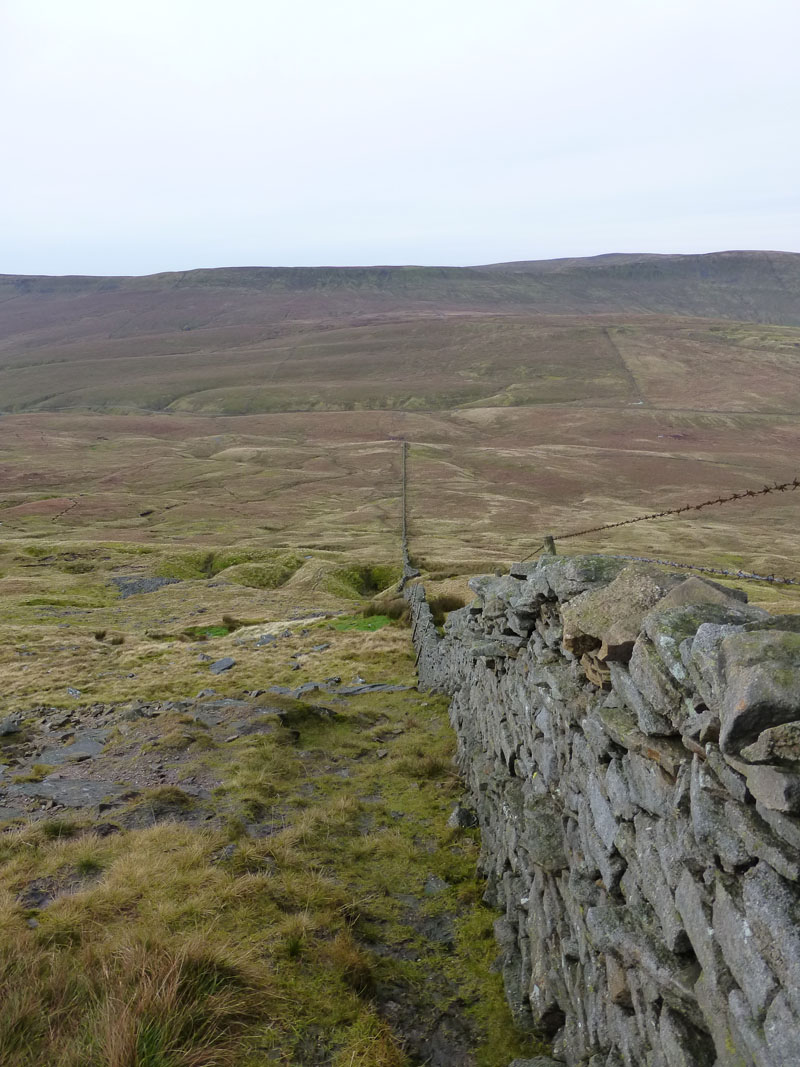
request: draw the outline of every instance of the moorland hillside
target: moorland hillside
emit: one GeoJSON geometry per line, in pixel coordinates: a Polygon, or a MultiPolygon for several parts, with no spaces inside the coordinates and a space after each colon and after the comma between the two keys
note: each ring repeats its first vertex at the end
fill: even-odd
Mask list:
{"type": "MultiPolygon", "coordinates": [[[[411,442],[415,551],[432,561],[474,568],[528,551],[537,532],[582,527],[794,476],[800,436],[800,254],[732,251],[702,256],[616,255],[468,268],[244,268],[192,271],[139,278],[0,278],[0,440],[4,536],[222,545],[254,540],[277,550],[342,551],[365,562],[396,558],[399,437],[411,442]]],[[[702,522],[668,520],[572,543],[574,549],[637,550],[789,574],[797,570],[794,496],[702,513],[702,522]]]]}
{"type": "MultiPolygon", "coordinates": [[[[267,1062],[338,1067],[506,1067],[513,1058],[545,1051],[539,1039],[516,1030],[494,961],[493,921],[476,868],[481,842],[451,763],[455,746],[444,699],[416,690],[413,649],[394,585],[400,573],[401,441],[407,442],[409,543],[439,617],[469,596],[465,577],[532,554],[541,538],[794,476],[800,446],[800,255],[733,253],[704,257],[617,256],[485,267],[194,271],[146,278],[0,278],[0,756],[0,1062],[18,1067],[159,1064],[253,1067],[267,1062]]],[[[558,541],[559,551],[630,553],[800,576],[795,492],[558,541]]],[[[797,608],[797,587],[759,584],[752,600],[779,613],[797,608]]]]}
{"type": "Polygon", "coordinates": [[[364,409],[427,410],[568,403],[786,412],[797,408],[792,387],[800,338],[800,254],[732,251],[701,256],[618,255],[465,268],[378,267],[366,268],[229,268],[125,278],[4,276],[0,278],[0,411],[87,410],[114,412],[169,411],[215,414],[364,409]]]}

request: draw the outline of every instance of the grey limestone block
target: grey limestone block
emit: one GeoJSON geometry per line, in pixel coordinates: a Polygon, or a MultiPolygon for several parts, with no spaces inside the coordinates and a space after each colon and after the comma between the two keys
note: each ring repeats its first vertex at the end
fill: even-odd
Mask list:
{"type": "Polygon", "coordinates": [[[564,629],[563,640],[564,648],[577,655],[597,648],[601,659],[626,663],[629,659],[640,631],[643,617],[665,594],[670,586],[675,584],[675,577],[646,564],[634,563],[626,567],[608,584],[575,596],[562,609],[564,629]]]}
{"type": "Polygon", "coordinates": [[[723,751],[735,753],[753,742],[763,730],[800,719],[800,633],[769,630],[729,634],[721,641],[720,656],[725,678],[725,687],[720,708],[721,722],[720,745],[723,751]]]}
{"type": "Polygon", "coordinates": [[[702,970],[705,982],[715,991],[726,995],[734,985],[732,977],[727,967],[714,933],[710,901],[705,889],[687,870],[682,878],[675,892],[675,902],[688,937],[702,970]]]}
{"type": "Polygon", "coordinates": [[[499,577],[493,574],[481,574],[471,577],[468,581],[468,586],[476,595],[483,602],[496,595],[504,585],[509,583],[516,584],[517,579],[512,579],[510,575],[499,577]]]}
{"type": "Polygon", "coordinates": [[[628,971],[612,956],[607,954],[604,958],[606,970],[606,978],[608,995],[612,1003],[628,1008],[632,1008],[632,995],[628,980],[628,971]]]}
{"type": "Polygon", "coordinates": [[[629,751],[643,755],[659,764],[672,776],[677,775],[679,769],[689,758],[685,749],[680,742],[673,738],[649,736],[639,728],[636,718],[626,707],[621,706],[622,702],[612,693],[604,706],[597,709],[597,714],[610,738],[619,746],[629,751]]]}
{"type": "Polygon", "coordinates": [[[470,618],[470,611],[468,607],[465,607],[449,612],[444,623],[444,633],[449,637],[455,637],[460,636],[467,631],[470,618]]]}
{"type": "MultiPolygon", "coordinates": [[[[639,969],[630,971],[628,977],[632,998],[632,1005],[640,1035],[643,1048],[648,1050],[646,1055],[655,1060],[654,1054],[659,1048],[659,1017],[662,1005],[662,1000],[659,988],[639,969]]],[[[659,1062],[663,1067],[663,1060],[659,1062]]]]}
{"type": "Polygon", "coordinates": [[[766,763],[783,762],[800,765],[800,722],[796,721],[769,728],[763,731],[754,743],[743,748],[741,752],[742,758],[750,762],[757,763],[762,762],[766,763]]]}
{"type": "Polygon", "coordinates": [[[617,886],[625,868],[625,864],[614,848],[607,849],[601,838],[594,828],[588,806],[584,805],[578,814],[578,822],[581,834],[584,855],[588,863],[595,866],[601,877],[606,891],[611,891],[617,886]]]}
{"type": "Polygon", "coordinates": [[[593,587],[608,584],[627,566],[627,562],[594,555],[584,555],[565,557],[547,555],[540,557],[538,568],[529,574],[528,580],[532,582],[547,595],[556,596],[560,601],[565,601],[593,587]]]}
{"type": "Polygon", "coordinates": [[[677,1006],[678,1010],[689,1011],[694,1001],[693,988],[699,973],[699,966],[671,954],[647,923],[650,908],[608,905],[588,909],[586,917],[588,931],[596,950],[617,956],[626,967],[641,968],[657,986],[666,1001],[677,1006]]]}
{"type": "Polygon", "coordinates": [[[588,779],[587,794],[595,828],[609,853],[614,847],[614,842],[619,830],[619,823],[613,812],[596,774],[592,773],[588,779]]]}
{"type": "Polygon", "coordinates": [[[595,762],[607,755],[610,751],[611,741],[595,708],[591,708],[580,723],[580,728],[588,744],[591,748],[595,762]]]}
{"type": "Polygon", "coordinates": [[[736,988],[727,993],[728,1015],[736,1051],[748,1054],[754,1067],[773,1067],[773,1061],[768,1051],[763,1030],[754,1019],[748,1003],[742,991],[736,988]]]}
{"type": "Polygon", "coordinates": [[[770,824],[749,805],[730,800],[725,803],[725,812],[730,826],[743,842],[745,847],[752,856],[764,860],[779,874],[790,881],[796,882],[800,881],[800,852],[792,846],[787,844],[775,833],[770,824]]]}
{"type": "Polygon", "coordinates": [[[781,812],[800,813],[800,774],[783,768],[761,764],[757,764],[747,769],[746,776],[747,787],[757,801],[765,807],[781,812]]]}
{"type": "Polygon", "coordinates": [[[656,711],[650,702],[642,694],[634,683],[628,670],[617,663],[613,662],[609,664],[613,689],[631,711],[635,714],[638,726],[642,733],[666,736],[676,733],[674,725],[667,716],[656,711]]]}
{"type": "Polygon", "coordinates": [[[747,862],[751,856],[741,839],[729,825],[725,809],[727,794],[723,793],[717,781],[696,755],[692,764],[690,786],[691,812],[691,824],[697,843],[719,857],[724,868],[729,871],[747,862]]]}
{"type": "Polygon", "coordinates": [[[800,888],[782,878],[762,860],[757,865],[746,872],[742,881],[742,896],[746,919],[755,939],[755,945],[787,995],[794,1011],[800,1012],[800,888]]]}
{"type": "Polygon", "coordinates": [[[538,797],[526,792],[524,802],[522,822],[518,837],[520,847],[524,849],[533,864],[551,873],[565,868],[568,864],[565,848],[563,818],[560,808],[550,796],[538,797]]]}
{"type": "Polygon", "coordinates": [[[625,1061],[623,1059],[613,1048],[608,1054],[606,1058],[603,1062],[606,1067],[626,1067],[625,1061]]]}
{"type": "Polygon", "coordinates": [[[756,802],[756,811],[781,839],[791,845],[795,852],[800,851],[800,818],[790,815],[786,815],[772,810],[756,802]]]}
{"type": "Polygon", "coordinates": [[[613,814],[619,819],[631,820],[639,809],[632,803],[629,789],[623,774],[622,763],[619,759],[612,758],[606,768],[604,786],[605,794],[613,814]]]}
{"type": "Polygon", "coordinates": [[[632,802],[639,807],[652,814],[667,817],[674,811],[675,780],[668,775],[658,763],[631,752],[622,762],[623,774],[632,802]]]}
{"type": "Polygon", "coordinates": [[[737,879],[715,871],[714,882],[713,927],[715,937],[728,968],[749,1002],[750,1009],[756,1018],[761,1019],[777,988],[775,977],[757,946],[754,935],[746,916],[737,879]]]}
{"type": "MultiPolygon", "coordinates": [[[[535,617],[538,613],[545,598],[545,593],[537,587],[535,581],[526,580],[517,580],[516,585],[511,589],[508,601],[509,607],[514,611],[524,616],[535,617]]],[[[516,577],[513,573],[510,577],[516,577]]]]}
{"type": "Polygon", "coordinates": [[[557,1061],[549,1057],[541,1056],[523,1059],[518,1058],[510,1062],[509,1067],[559,1067],[563,1065],[563,1061],[557,1061]]]}
{"type": "Polygon", "coordinates": [[[753,619],[752,610],[749,605],[739,604],[732,606],[716,603],[704,603],[671,607],[667,597],[643,619],[643,628],[672,677],[681,685],[690,681],[680,653],[681,642],[694,637],[705,622],[719,625],[742,625],[753,619]]]}
{"type": "Polygon", "coordinates": [[[643,1048],[642,1036],[634,1013],[622,1007],[609,1003],[606,1009],[608,1030],[612,1046],[607,1063],[626,1067],[641,1067],[643,1048]]]}
{"type": "Polygon", "coordinates": [[[637,865],[628,864],[624,873],[620,881],[620,890],[627,906],[643,906],[648,903],[643,894],[641,888],[641,872],[637,865]]]}
{"type": "Polygon", "coordinates": [[[785,993],[778,993],[769,1007],[764,1024],[764,1036],[773,1063],[778,1066],[800,1064],[800,1017],[791,1007],[785,993]]]}
{"type": "Polygon", "coordinates": [[[641,872],[641,886],[644,897],[650,902],[657,917],[665,945],[671,952],[682,953],[688,946],[686,930],[676,906],[673,892],[664,874],[657,845],[657,825],[655,820],[644,814],[636,816],[634,838],[638,865],[641,872]]]}
{"type": "Polygon", "coordinates": [[[734,1027],[730,1014],[727,997],[714,988],[704,973],[695,984],[695,993],[697,1005],[703,1016],[705,1030],[711,1035],[717,1058],[713,1067],[775,1067],[775,1065],[755,1064],[747,1049],[743,1045],[738,1029],[734,1027]]]}
{"type": "Polygon", "coordinates": [[[506,627],[521,638],[526,639],[529,637],[535,626],[535,616],[515,611],[509,607],[505,614],[505,623],[506,627]]]}
{"type": "Polygon", "coordinates": [[[644,636],[640,636],[634,646],[629,665],[630,678],[633,684],[656,712],[674,723],[680,722],[685,716],[685,690],[677,684],[657,653],[653,644],[644,636]]]}
{"type": "Polygon", "coordinates": [[[717,746],[710,742],[704,746],[706,764],[730,795],[739,802],[744,802],[747,797],[747,785],[745,776],[725,761],[717,746]]]}

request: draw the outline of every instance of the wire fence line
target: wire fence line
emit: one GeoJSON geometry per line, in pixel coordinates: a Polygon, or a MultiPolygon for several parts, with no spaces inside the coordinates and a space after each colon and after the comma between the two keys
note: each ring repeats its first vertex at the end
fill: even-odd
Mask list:
{"type": "MultiPolygon", "coordinates": [[[[699,511],[709,507],[751,498],[757,498],[773,493],[791,492],[800,487],[800,477],[796,477],[790,481],[768,484],[757,490],[751,489],[720,496],[698,503],[688,504],[619,521],[549,536],[520,562],[525,562],[544,549],[555,553],[555,542],[610,530],[641,522],[699,511]]],[[[659,564],[664,566],[718,575],[739,580],[760,581],[774,584],[800,586],[800,579],[758,574],[751,571],[729,569],[643,556],[618,554],[611,557],[659,564]]]]}
{"type": "Polygon", "coordinates": [[[690,504],[642,515],[637,517],[566,533],[551,536],[558,541],[612,529],[645,521],[702,510],[708,507],[723,504],[748,498],[753,498],[776,492],[792,491],[800,487],[800,478],[796,477],[791,481],[766,485],[758,490],[748,490],[714,498],[697,504],[690,504]]]}
{"type": "Polygon", "coordinates": [[[408,510],[407,487],[407,470],[408,442],[404,439],[401,444],[401,525],[402,529],[401,540],[401,548],[403,568],[400,584],[401,591],[408,581],[420,575],[419,570],[412,565],[409,552],[408,539],[408,524],[407,520],[408,510]]]}
{"type": "MultiPolygon", "coordinates": [[[[638,516],[628,519],[555,535],[549,535],[519,562],[526,562],[544,550],[555,553],[555,542],[610,530],[655,519],[701,511],[706,508],[742,500],[762,497],[774,493],[790,492],[800,488],[800,475],[790,481],[768,484],[759,489],[750,489],[721,496],[698,503],[687,504],[638,516]]],[[[737,570],[636,555],[615,554],[611,558],[653,563],[673,568],[718,575],[732,579],[764,582],[777,585],[800,586],[800,579],[771,575],[762,575],[752,571],[737,570]]],[[[411,565],[408,546],[408,497],[407,492],[408,442],[403,440],[401,446],[402,520],[402,539],[403,574],[401,589],[409,579],[419,576],[419,571],[411,565]]]]}

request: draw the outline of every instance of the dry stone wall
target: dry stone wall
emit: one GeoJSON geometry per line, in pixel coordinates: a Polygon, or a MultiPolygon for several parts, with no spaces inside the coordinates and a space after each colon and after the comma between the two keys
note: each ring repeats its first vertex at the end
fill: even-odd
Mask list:
{"type": "Polygon", "coordinates": [[[800,616],[773,616],[748,604],[744,595],[698,578],[681,579],[650,567],[597,556],[546,557],[502,575],[472,578],[475,603],[449,615],[443,637],[436,630],[420,584],[408,585],[421,685],[452,694],[451,720],[458,737],[458,759],[482,833],[482,866],[491,900],[505,912],[496,927],[509,1002],[519,1022],[549,1034],[556,1058],[574,1067],[789,1067],[800,1064],[800,616]]]}

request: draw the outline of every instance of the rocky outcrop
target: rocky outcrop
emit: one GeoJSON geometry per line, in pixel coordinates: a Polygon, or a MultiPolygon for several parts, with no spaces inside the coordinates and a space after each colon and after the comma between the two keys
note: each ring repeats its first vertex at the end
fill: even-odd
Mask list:
{"type": "Polygon", "coordinates": [[[744,595],[700,578],[681,579],[655,568],[596,556],[546,557],[501,577],[473,578],[474,604],[449,615],[443,636],[437,632],[420,585],[408,586],[421,685],[451,693],[451,720],[458,737],[458,759],[482,833],[482,862],[490,899],[504,911],[496,927],[509,1002],[519,1022],[552,1036],[555,1055],[573,1067],[786,1067],[800,1060],[800,616],[772,616],[748,604],[744,595]]]}

